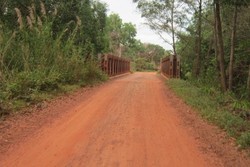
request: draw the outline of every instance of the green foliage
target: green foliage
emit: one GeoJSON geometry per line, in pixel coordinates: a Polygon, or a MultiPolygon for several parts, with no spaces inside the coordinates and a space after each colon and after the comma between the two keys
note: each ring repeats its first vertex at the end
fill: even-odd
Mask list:
{"type": "Polygon", "coordinates": [[[106,81],[108,78],[108,76],[101,71],[97,63],[95,62],[91,62],[86,65],[86,69],[84,75],[84,79],[86,84],[91,85],[98,83],[102,81],[106,81]]]}
{"type": "Polygon", "coordinates": [[[132,47],[134,44],[136,40],[135,41],[136,32],[137,34],[136,30],[135,25],[134,25],[131,23],[125,23],[122,25],[121,32],[121,38],[122,36],[121,44],[128,47],[132,47]]]}
{"type": "Polygon", "coordinates": [[[14,99],[12,98],[19,99],[23,99],[30,95],[32,93],[36,91],[50,91],[58,89],[58,85],[57,82],[59,79],[59,74],[55,73],[51,73],[47,74],[45,72],[39,71],[35,71],[31,72],[22,72],[18,73],[11,79],[6,83],[6,87],[7,97],[9,99],[14,99]]]}
{"type": "Polygon", "coordinates": [[[165,49],[160,46],[151,44],[144,44],[137,40],[135,38],[137,32],[136,31],[135,25],[131,23],[123,23],[121,18],[116,14],[112,14],[108,16],[106,30],[109,35],[108,36],[108,37],[110,41],[110,49],[109,51],[113,53],[115,55],[120,55],[127,58],[131,60],[132,64],[132,69],[136,71],[151,71],[156,70],[159,65],[160,60],[165,54],[165,49]]]}
{"type": "Polygon", "coordinates": [[[155,64],[153,62],[149,62],[145,59],[147,58],[138,58],[136,59],[135,60],[135,65],[136,71],[155,71],[156,69],[155,64]]]}
{"type": "MultiPolygon", "coordinates": [[[[181,55],[182,59],[182,76],[184,79],[188,79],[193,82],[198,82],[202,83],[206,86],[212,87],[219,88],[220,79],[219,66],[218,61],[216,57],[216,50],[213,30],[214,28],[214,17],[213,10],[211,2],[207,2],[203,4],[202,19],[202,23],[201,27],[202,31],[201,56],[201,62],[200,66],[201,72],[199,78],[189,77],[184,77],[188,74],[193,73],[195,62],[194,62],[196,54],[196,41],[195,37],[196,33],[196,27],[198,20],[194,12],[192,19],[186,31],[179,34],[179,40],[177,43],[177,52],[181,55]]],[[[231,47],[231,38],[233,22],[232,18],[233,18],[234,5],[237,5],[238,9],[238,17],[236,29],[237,29],[236,34],[235,49],[233,65],[233,83],[232,92],[236,95],[238,99],[248,99],[247,87],[247,83],[250,59],[249,55],[249,51],[248,47],[250,43],[249,39],[249,29],[250,25],[248,19],[249,21],[249,1],[227,1],[221,0],[221,11],[223,34],[224,48],[225,56],[225,60],[224,64],[226,69],[226,78],[228,81],[229,75],[229,67],[231,47]]]]}
{"type": "Polygon", "coordinates": [[[109,41],[110,39],[110,51],[117,55],[119,54],[118,51],[119,50],[122,39],[121,37],[122,29],[122,24],[123,26],[122,20],[118,14],[112,14],[108,16],[107,21],[106,32],[107,30],[109,41]]]}
{"type": "Polygon", "coordinates": [[[246,148],[250,146],[250,132],[242,134],[239,138],[238,143],[241,147],[246,148]]]}
{"type": "Polygon", "coordinates": [[[133,62],[133,70],[138,71],[153,71],[157,70],[160,64],[160,60],[168,53],[165,50],[165,49],[158,45],[148,44],[143,44],[139,41],[135,41],[135,43],[131,46],[123,51],[123,55],[128,58],[133,62]]]}
{"type": "Polygon", "coordinates": [[[133,1],[137,3],[137,7],[141,13],[141,17],[145,18],[146,22],[146,26],[147,25],[161,37],[164,41],[172,46],[174,55],[175,54],[177,54],[176,49],[176,39],[177,35],[187,24],[187,14],[190,10],[187,9],[187,5],[183,5],[183,1],[181,0],[164,1],[162,0],[135,0],[133,1]],[[168,36],[165,35],[168,34],[168,36]]]}
{"type": "Polygon", "coordinates": [[[77,72],[73,70],[67,72],[73,75],[70,76],[67,74],[67,82],[65,82],[65,73],[60,73],[60,71],[50,71],[50,74],[43,71],[21,72],[17,73],[11,78],[7,82],[3,83],[0,89],[0,103],[3,111],[8,112],[15,110],[17,110],[30,104],[36,103],[53,97],[53,94],[57,94],[61,92],[72,90],[81,86],[95,85],[96,84],[107,80],[107,76],[99,69],[95,62],[91,63],[88,63],[81,67],[80,71],[81,75],[77,72]]]}
{"type": "Polygon", "coordinates": [[[110,41],[110,51],[114,53],[112,54],[118,55],[122,54],[120,53],[121,49],[125,48],[128,49],[131,47],[133,47],[136,42],[135,35],[136,37],[136,26],[131,23],[124,23],[118,14],[112,14],[108,16],[106,30],[108,34],[108,37],[110,41]]]}
{"type": "MultiPolygon", "coordinates": [[[[249,139],[250,129],[250,124],[249,117],[244,117],[241,113],[235,112],[236,106],[234,106],[235,99],[229,94],[221,94],[219,90],[213,89],[199,85],[200,87],[195,86],[191,83],[187,81],[182,80],[178,80],[172,79],[174,80],[168,80],[167,83],[177,94],[179,96],[184,99],[186,103],[194,108],[200,113],[202,117],[206,118],[209,121],[217,125],[221,128],[225,130],[229,135],[236,138],[238,143],[243,147],[250,147],[249,139]]],[[[240,107],[237,104],[237,108],[242,108],[242,104],[244,104],[244,111],[250,111],[250,103],[245,101],[246,102],[237,102],[241,104],[240,107]]]]}
{"type": "Polygon", "coordinates": [[[139,58],[135,60],[136,67],[136,71],[143,71],[147,69],[147,64],[146,59],[142,58],[139,58]]]}
{"type": "Polygon", "coordinates": [[[20,2],[9,1],[5,5],[6,14],[0,16],[0,110],[0,116],[14,111],[31,104],[48,99],[61,92],[66,92],[82,86],[92,85],[106,80],[107,76],[100,70],[96,57],[96,55],[104,50],[106,46],[102,44],[106,34],[104,30],[106,22],[106,9],[105,5],[97,1],[91,1],[85,0],[81,3],[77,1],[68,1],[64,4],[58,4],[53,1],[46,1],[45,6],[40,8],[40,1],[34,1],[34,4],[28,0],[20,2]],[[66,6],[74,10],[67,16],[68,9],[64,10],[66,6]],[[13,11],[16,7],[20,8],[17,14],[13,11]],[[58,14],[54,13],[55,7],[58,7],[58,14]],[[8,25],[16,25],[10,29],[8,25]],[[83,24],[84,19],[89,21],[83,24]],[[11,16],[7,18],[7,13],[11,16]],[[85,12],[86,15],[80,15],[85,12]],[[20,21],[17,23],[16,18],[20,21]],[[15,19],[9,20],[13,17],[15,19]]]}

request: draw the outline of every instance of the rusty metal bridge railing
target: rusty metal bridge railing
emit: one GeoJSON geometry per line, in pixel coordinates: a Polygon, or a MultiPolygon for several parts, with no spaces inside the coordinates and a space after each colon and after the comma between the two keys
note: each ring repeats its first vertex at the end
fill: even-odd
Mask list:
{"type": "Polygon", "coordinates": [[[169,78],[180,78],[180,57],[175,55],[171,55],[166,57],[161,60],[161,73],[165,76],[169,78]]]}
{"type": "Polygon", "coordinates": [[[108,76],[114,76],[130,72],[130,61],[124,58],[119,57],[108,54],[109,55],[102,55],[101,58],[101,66],[102,70],[108,74],[108,76]]]}

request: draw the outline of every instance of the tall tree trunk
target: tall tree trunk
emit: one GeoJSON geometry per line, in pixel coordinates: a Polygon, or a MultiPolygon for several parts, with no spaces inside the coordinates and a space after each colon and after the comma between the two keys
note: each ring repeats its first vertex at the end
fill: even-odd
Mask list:
{"type": "Polygon", "coordinates": [[[3,78],[3,68],[4,70],[3,66],[4,68],[3,56],[0,52],[0,80],[4,79],[3,78]]]}
{"type": "Polygon", "coordinates": [[[219,63],[218,52],[218,46],[217,41],[216,30],[217,32],[216,27],[216,18],[214,14],[214,34],[213,32],[214,40],[214,44],[215,54],[217,65],[218,66],[216,66],[218,71],[220,71],[219,63]]]}
{"type": "Polygon", "coordinates": [[[250,64],[249,66],[248,79],[247,84],[248,96],[250,100],[250,64]]]}
{"type": "Polygon", "coordinates": [[[213,45],[215,42],[214,43],[214,39],[212,36],[209,43],[209,47],[206,54],[204,58],[204,73],[206,74],[207,73],[208,65],[208,61],[211,54],[212,49],[213,45]]]}
{"type": "Polygon", "coordinates": [[[236,34],[237,14],[237,6],[235,1],[234,13],[233,20],[232,30],[231,37],[231,47],[230,56],[229,71],[229,89],[231,92],[233,85],[233,69],[234,61],[235,45],[236,34]]]}
{"type": "Polygon", "coordinates": [[[197,31],[196,44],[197,47],[196,52],[196,57],[195,64],[194,73],[195,77],[198,77],[200,73],[201,63],[201,39],[202,41],[201,32],[202,16],[202,0],[199,0],[199,6],[198,21],[197,31]]]}
{"type": "Polygon", "coordinates": [[[3,79],[3,72],[1,71],[3,71],[1,67],[0,68],[0,83],[3,79]]]}
{"type": "Polygon", "coordinates": [[[215,9],[216,27],[216,34],[218,49],[218,56],[220,68],[220,78],[221,88],[224,93],[227,90],[226,81],[225,67],[224,52],[223,40],[222,31],[221,21],[220,12],[220,1],[218,0],[214,0],[215,9]]]}
{"type": "MultiPolygon", "coordinates": [[[[214,46],[215,52],[216,64],[216,68],[219,73],[220,73],[220,65],[218,55],[218,41],[217,43],[218,40],[216,34],[217,30],[216,29],[216,19],[214,14],[214,34],[213,32],[214,40],[214,46]]],[[[219,74],[217,79],[220,80],[220,74],[219,74]]]]}
{"type": "Polygon", "coordinates": [[[175,0],[172,0],[171,13],[171,25],[172,37],[172,41],[173,45],[172,43],[174,55],[176,55],[176,49],[175,40],[175,36],[174,21],[174,12],[175,0]]]}

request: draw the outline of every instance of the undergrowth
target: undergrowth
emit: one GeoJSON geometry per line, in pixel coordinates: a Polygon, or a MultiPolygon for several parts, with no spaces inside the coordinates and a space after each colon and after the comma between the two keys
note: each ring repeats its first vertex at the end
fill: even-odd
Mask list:
{"type": "Polygon", "coordinates": [[[179,96],[189,105],[196,109],[202,117],[215,124],[226,131],[229,136],[236,138],[238,144],[243,148],[250,148],[250,102],[242,100],[237,100],[232,94],[228,93],[223,94],[219,91],[213,88],[203,87],[199,87],[195,86],[189,82],[182,80],[172,79],[167,81],[167,83],[176,93],[179,96]]]}
{"type": "Polygon", "coordinates": [[[107,76],[100,70],[99,65],[91,49],[90,44],[85,44],[77,43],[76,37],[80,30],[81,24],[79,24],[73,20],[64,26],[66,27],[62,31],[56,32],[53,29],[53,19],[49,21],[48,20],[47,16],[40,16],[36,14],[36,10],[30,7],[30,14],[26,18],[33,18],[32,22],[24,17],[19,9],[15,8],[17,13],[19,28],[13,31],[5,27],[1,21],[0,24],[0,117],[19,110],[24,107],[34,104],[41,101],[49,99],[60,93],[73,90],[79,87],[90,86],[106,80],[107,76]],[[73,27],[69,32],[69,26],[73,27]],[[89,48],[86,52],[86,47],[89,48]]]}
{"type": "Polygon", "coordinates": [[[81,87],[91,86],[107,80],[106,74],[103,74],[101,70],[94,64],[86,64],[81,67],[80,73],[78,77],[76,77],[77,73],[72,73],[70,78],[65,70],[63,73],[58,72],[54,72],[49,74],[39,71],[21,72],[16,74],[5,82],[1,83],[0,92],[0,117],[3,116],[8,115],[12,112],[16,112],[25,107],[38,103],[42,101],[51,99],[59,94],[70,92],[75,90],[81,87]]]}

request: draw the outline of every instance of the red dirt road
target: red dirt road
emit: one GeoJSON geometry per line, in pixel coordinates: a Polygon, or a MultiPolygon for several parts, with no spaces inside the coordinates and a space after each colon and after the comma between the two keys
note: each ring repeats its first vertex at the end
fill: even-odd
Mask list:
{"type": "MultiPolygon", "coordinates": [[[[101,167],[105,166],[110,167],[114,166],[135,167],[183,167],[224,166],[223,161],[219,160],[217,156],[214,157],[201,150],[200,144],[194,135],[190,134],[188,128],[184,126],[177,109],[173,104],[176,102],[168,96],[168,91],[161,78],[154,73],[135,73],[135,74],[116,79],[98,88],[94,91],[87,98],[76,104],[65,114],[51,124],[42,127],[38,134],[31,136],[25,141],[8,151],[0,157],[0,166],[9,167],[15,166],[25,167],[30,166],[38,167],[61,166],[101,167]]],[[[240,166],[244,166],[243,162],[240,166]]]]}

